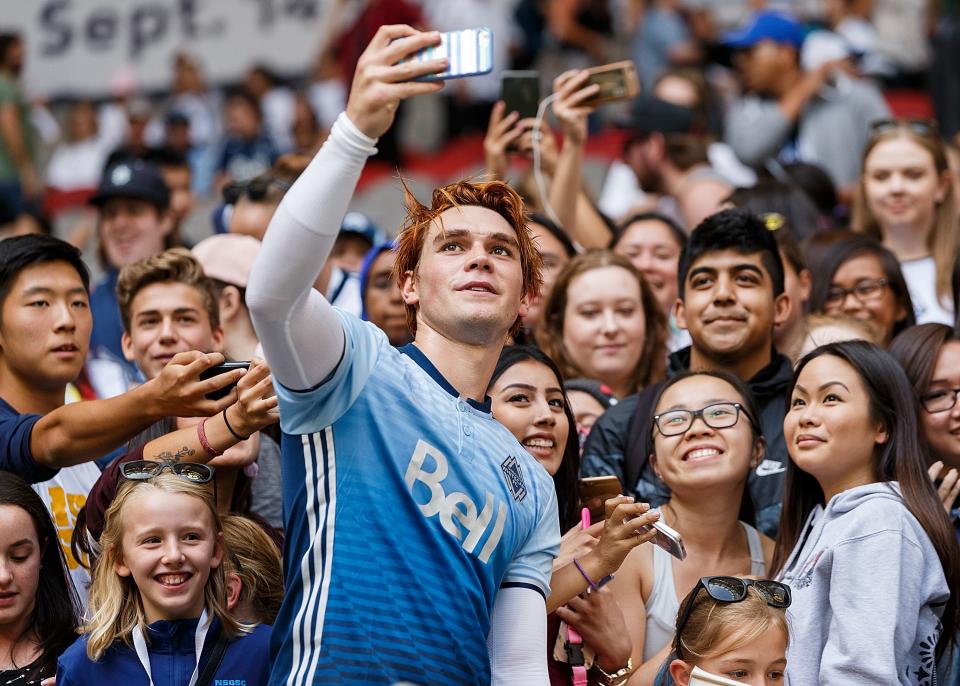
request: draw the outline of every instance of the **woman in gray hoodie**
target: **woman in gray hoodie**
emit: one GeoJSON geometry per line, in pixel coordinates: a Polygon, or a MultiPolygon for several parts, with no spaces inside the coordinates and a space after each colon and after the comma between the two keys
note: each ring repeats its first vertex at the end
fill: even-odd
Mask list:
{"type": "Polygon", "coordinates": [[[784,505],[773,567],[794,592],[790,610],[791,640],[788,655],[788,678],[792,686],[814,684],[942,684],[936,663],[953,639],[957,623],[957,592],[960,588],[960,549],[926,472],[927,451],[919,436],[916,402],[904,372],[888,354],[876,346],[859,340],[823,345],[799,360],[790,390],[783,435],[791,458],[784,483],[784,505]]]}

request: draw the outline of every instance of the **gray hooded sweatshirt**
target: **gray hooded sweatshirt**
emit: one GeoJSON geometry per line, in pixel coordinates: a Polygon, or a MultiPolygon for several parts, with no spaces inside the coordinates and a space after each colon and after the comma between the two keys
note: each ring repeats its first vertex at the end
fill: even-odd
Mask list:
{"type": "Polygon", "coordinates": [[[793,600],[788,612],[790,631],[787,674],[790,686],[853,684],[906,684],[923,686],[936,684],[935,647],[941,631],[940,617],[950,593],[939,559],[924,529],[902,501],[898,482],[873,483],[846,490],[812,511],[802,533],[779,578],[791,587],[793,600]]]}

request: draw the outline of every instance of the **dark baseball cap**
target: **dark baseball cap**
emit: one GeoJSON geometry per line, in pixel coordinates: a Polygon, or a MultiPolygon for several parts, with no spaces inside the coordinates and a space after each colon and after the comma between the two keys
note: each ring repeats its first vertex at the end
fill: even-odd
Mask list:
{"type": "Polygon", "coordinates": [[[102,178],[97,192],[90,200],[90,204],[101,206],[111,198],[129,198],[147,201],[162,210],[168,209],[170,199],[170,192],[159,169],[150,163],[138,159],[119,162],[107,169],[102,178]]]}
{"type": "Polygon", "coordinates": [[[762,11],[754,14],[746,24],[738,30],[725,34],[722,38],[722,43],[733,49],[748,49],[764,40],[770,40],[776,43],[789,45],[799,50],[804,41],[805,35],[804,29],[801,23],[791,15],[780,12],[768,11],[762,11]]]}
{"type": "Polygon", "coordinates": [[[634,101],[629,121],[626,127],[638,134],[645,134],[660,133],[664,134],[691,133],[695,130],[695,114],[692,109],[671,103],[649,96],[642,96],[634,101]]]}

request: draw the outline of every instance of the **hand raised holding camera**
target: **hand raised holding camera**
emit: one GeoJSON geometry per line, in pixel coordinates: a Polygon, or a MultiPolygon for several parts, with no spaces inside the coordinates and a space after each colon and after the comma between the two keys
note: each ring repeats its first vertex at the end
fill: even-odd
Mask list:
{"type": "Polygon", "coordinates": [[[552,108],[554,113],[561,125],[565,140],[581,146],[586,140],[587,136],[587,120],[590,114],[596,109],[595,105],[586,104],[590,99],[598,94],[600,89],[597,84],[588,84],[589,72],[585,70],[570,70],[558,76],[553,83],[554,93],[557,97],[552,103],[552,108]]]}
{"type": "Polygon", "coordinates": [[[621,565],[629,552],[638,546],[653,539],[657,532],[651,528],[649,531],[642,531],[642,527],[651,525],[660,519],[660,512],[652,511],[646,503],[635,503],[630,496],[619,496],[605,501],[606,515],[603,530],[600,534],[597,545],[592,554],[596,557],[603,575],[614,573],[621,565]]]}
{"type": "Polygon", "coordinates": [[[278,401],[273,386],[269,368],[264,360],[253,359],[247,372],[237,383],[236,402],[225,410],[231,430],[245,439],[259,430],[277,422],[279,418],[278,401]]]}
{"type": "Polygon", "coordinates": [[[210,416],[226,408],[232,401],[230,397],[217,400],[207,399],[208,394],[237,382],[245,374],[244,370],[235,370],[206,379],[201,378],[201,372],[224,362],[224,356],[219,353],[203,353],[196,351],[186,351],[174,356],[157,377],[148,381],[140,387],[151,410],[150,414],[158,418],[174,416],[185,417],[210,416]]]}
{"type": "Polygon", "coordinates": [[[497,101],[492,108],[487,130],[483,143],[487,170],[493,178],[501,180],[505,179],[509,166],[509,156],[508,151],[513,143],[523,134],[523,129],[517,125],[519,116],[516,112],[505,113],[505,105],[504,101],[497,101]]]}
{"type": "Polygon", "coordinates": [[[442,83],[412,81],[412,79],[445,70],[449,63],[446,58],[423,61],[400,62],[423,48],[439,44],[441,39],[439,32],[420,32],[407,25],[388,25],[381,26],[359,59],[354,77],[346,110],[347,116],[363,133],[372,138],[380,138],[392,125],[400,101],[415,95],[436,92],[442,88],[442,83]]]}

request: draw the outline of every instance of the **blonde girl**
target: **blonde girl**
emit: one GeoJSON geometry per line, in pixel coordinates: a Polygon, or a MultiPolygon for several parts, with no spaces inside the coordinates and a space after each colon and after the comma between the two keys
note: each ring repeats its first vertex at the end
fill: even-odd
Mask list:
{"type": "Polygon", "coordinates": [[[725,576],[702,578],[681,604],[672,653],[665,663],[655,683],[659,686],[695,684],[698,676],[702,679],[699,683],[724,683],[718,677],[753,686],[778,686],[784,682],[789,634],[785,611],[791,601],[790,589],[780,582],[725,576]]]}
{"type": "Polygon", "coordinates": [[[121,466],[125,480],[107,512],[101,543],[104,551],[95,568],[89,598],[92,618],[83,636],[68,649],[58,664],[57,683],[61,686],[115,682],[139,686],[184,686],[185,675],[190,675],[188,686],[202,686],[213,679],[242,679],[250,686],[266,683],[269,672],[269,627],[241,625],[226,611],[227,594],[223,568],[222,527],[207,483],[213,479],[213,469],[201,464],[134,461],[121,466]]]}

